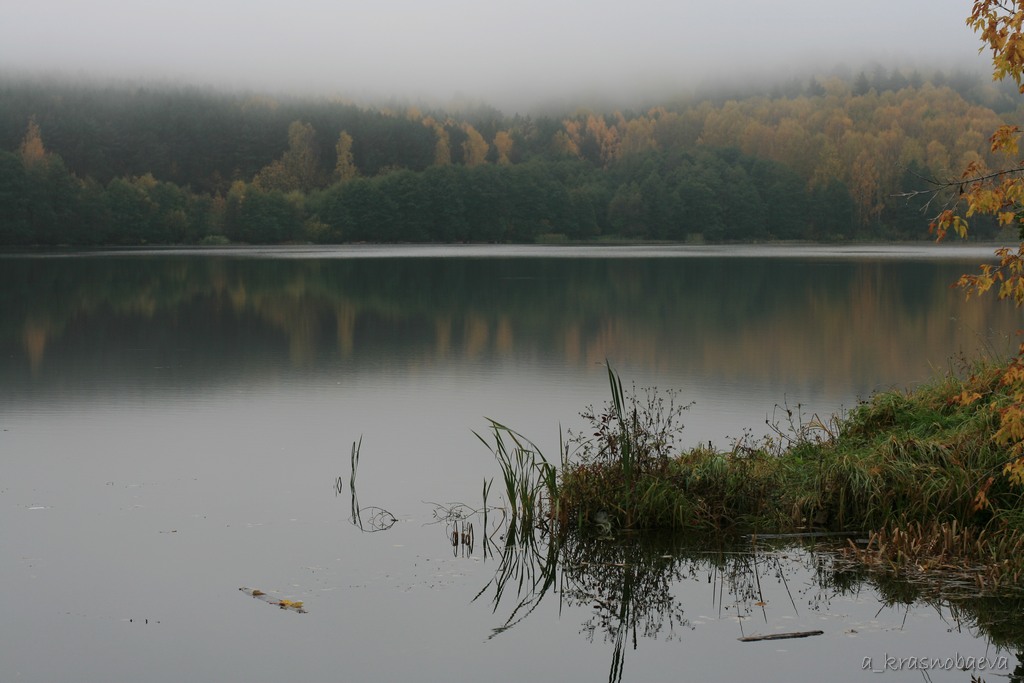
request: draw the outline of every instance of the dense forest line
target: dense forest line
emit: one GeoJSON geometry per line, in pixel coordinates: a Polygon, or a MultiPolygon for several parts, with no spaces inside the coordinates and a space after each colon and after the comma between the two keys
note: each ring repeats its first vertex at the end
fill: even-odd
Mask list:
{"type": "MultiPolygon", "coordinates": [[[[927,77],[881,69],[847,78],[810,79],[739,99],[714,96],[685,98],[640,112],[576,111],[566,115],[508,116],[483,105],[453,113],[412,107],[373,108],[327,99],[276,98],[190,89],[84,85],[9,78],[0,82],[0,244],[140,244],[222,242],[482,241],[487,242],[609,238],[708,241],[787,239],[901,239],[922,237],[927,219],[919,207],[895,194],[924,186],[926,177],[948,178],[987,149],[987,135],[1013,113],[1011,97],[982,79],[938,74],[927,77]]],[[[977,223],[974,237],[992,237],[996,227],[977,223]]]]}

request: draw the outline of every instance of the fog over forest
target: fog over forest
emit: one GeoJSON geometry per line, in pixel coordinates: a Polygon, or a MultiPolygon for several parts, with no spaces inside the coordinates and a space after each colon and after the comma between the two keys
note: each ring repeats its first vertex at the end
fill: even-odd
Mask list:
{"type": "MultiPolygon", "coordinates": [[[[639,1],[629,5],[533,0],[498,10],[460,0],[357,5],[314,0],[155,4],[41,0],[12,11],[0,9],[0,245],[39,245],[406,242],[530,242],[637,240],[729,242],[761,240],[882,240],[923,238],[928,219],[908,197],[928,178],[949,178],[987,153],[987,135],[1019,112],[1020,97],[1011,82],[991,82],[989,59],[964,21],[972,3],[872,0],[846,4],[756,0],[720,5],[639,1]]],[[[991,221],[972,227],[975,237],[992,237],[999,228],[991,221]]]]}
{"type": "Polygon", "coordinates": [[[287,93],[333,95],[364,102],[396,97],[445,104],[458,99],[481,100],[510,112],[548,103],[601,102],[626,106],[719,80],[735,83],[780,80],[849,63],[854,68],[873,62],[901,68],[985,70],[989,58],[978,54],[979,40],[964,24],[971,3],[927,0],[861,0],[855,3],[824,3],[812,0],[746,0],[727,4],[641,0],[626,5],[600,0],[524,0],[509,6],[465,0],[365,2],[243,0],[181,0],[175,3],[142,3],[125,0],[40,0],[0,9],[0,70],[16,74],[56,74],[66,77],[118,78],[287,93]]]}

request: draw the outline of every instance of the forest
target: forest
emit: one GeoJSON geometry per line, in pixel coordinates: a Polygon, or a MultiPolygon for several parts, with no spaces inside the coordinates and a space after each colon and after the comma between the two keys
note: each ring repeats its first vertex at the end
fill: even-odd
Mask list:
{"type": "MultiPolygon", "coordinates": [[[[636,111],[592,111],[508,115],[482,104],[445,112],[406,104],[374,107],[335,99],[223,92],[178,86],[78,83],[53,79],[0,78],[0,245],[119,245],[247,243],[665,241],[708,242],[783,240],[883,240],[927,238],[928,207],[900,194],[927,186],[929,178],[948,179],[970,162],[987,163],[988,134],[1017,112],[1014,94],[978,75],[909,73],[877,67],[854,75],[831,75],[734,92],[693,93],[636,111]]],[[[973,239],[993,238],[998,231],[994,222],[974,221],[973,239]]]]}

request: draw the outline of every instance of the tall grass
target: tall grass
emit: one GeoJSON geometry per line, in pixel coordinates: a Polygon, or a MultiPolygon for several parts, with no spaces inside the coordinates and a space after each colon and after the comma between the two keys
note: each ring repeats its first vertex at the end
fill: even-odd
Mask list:
{"type": "Polygon", "coordinates": [[[633,482],[634,456],[634,436],[639,429],[637,412],[634,408],[631,414],[627,414],[626,403],[621,381],[610,365],[607,365],[614,415],[618,426],[617,443],[614,436],[608,445],[613,451],[617,451],[619,463],[627,487],[632,488],[633,482]]]}
{"type": "Polygon", "coordinates": [[[562,514],[580,528],[600,518],[602,527],[608,519],[613,527],[684,527],[691,517],[692,505],[681,493],[679,485],[683,473],[674,465],[677,443],[681,435],[683,414],[692,404],[679,403],[675,392],[660,393],[655,389],[626,391],[618,375],[610,365],[606,368],[611,400],[600,409],[589,407],[580,414],[590,426],[578,433],[571,432],[568,444],[563,444],[563,461],[559,487],[562,514]]]}

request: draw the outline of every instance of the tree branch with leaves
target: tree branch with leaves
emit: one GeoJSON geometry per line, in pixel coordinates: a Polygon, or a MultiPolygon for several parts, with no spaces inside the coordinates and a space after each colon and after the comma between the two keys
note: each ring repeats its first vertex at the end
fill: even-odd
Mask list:
{"type": "MultiPolygon", "coordinates": [[[[1024,306],[1024,161],[1020,157],[1021,128],[1008,124],[996,129],[989,139],[991,153],[1002,162],[999,168],[990,169],[981,161],[969,162],[958,180],[932,181],[932,199],[943,197],[943,208],[930,223],[930,230],[940,242],[951,230],[960,237],[968,236],[970,218],[979,215],[993,216],[1001,226],[1016,226],[1021,243],[1017,248],[1005,247],[997,250],[998,264],[982,264],[977,273],[962,275],[957,284],[968,296],[980,295],[994,289],[1000,299],[1012,299],[1017,307],[1024,306]]],[[[1024,0],[975,0],[966,24],[980,36],[983,44],[979,51],[989,50],[992,54],[993,80],[1013,79],[1020,93],[1024,94],[1024,0]]],[[[1002,397],[997,401],[994,390],[987,406],[998,415],[999,427],[994,436],[995,441],[1008,449],[1009,459],[1003,473],[1018,485],[1024,485],[1024,344],[1020,344],[1016,357],[1008,363],[998,380],[1002,397]]],[[[966,393],[954,401],[962,404],[984,399],[979,393],[966,393]]]]}

